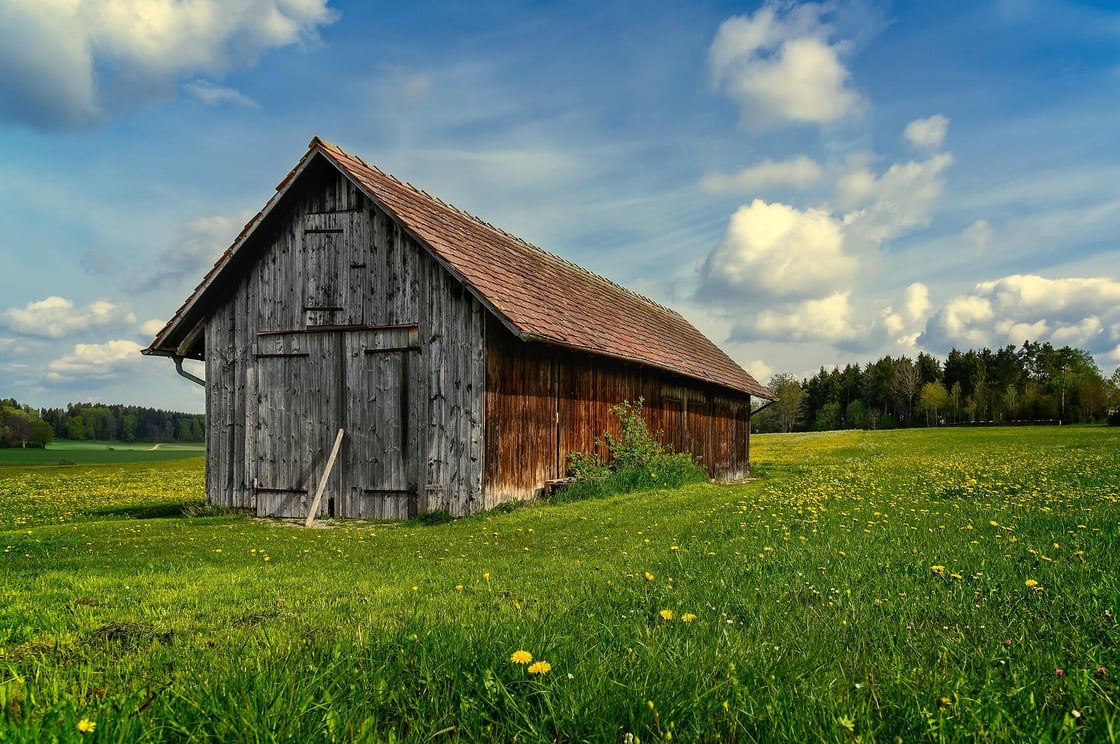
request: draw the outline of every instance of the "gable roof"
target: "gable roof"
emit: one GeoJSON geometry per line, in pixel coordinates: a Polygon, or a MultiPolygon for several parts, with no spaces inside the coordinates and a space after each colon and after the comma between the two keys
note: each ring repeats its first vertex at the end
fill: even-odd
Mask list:
{"type": "Polygon", "coordinates": [[[176,356],[176,344],[183,345],[203,318],[212,287],[242,250],[248,240],[312,160],[322,156],[355,183],[373,201],[388,212],[510,330],[524,341],[540,341],[662,369],[769,400],[775,396],[678,313],[453,207],[317,137],[311,141],[308,152],[281,183],[269,203],[250,222],[144,353],[176,356]]]}

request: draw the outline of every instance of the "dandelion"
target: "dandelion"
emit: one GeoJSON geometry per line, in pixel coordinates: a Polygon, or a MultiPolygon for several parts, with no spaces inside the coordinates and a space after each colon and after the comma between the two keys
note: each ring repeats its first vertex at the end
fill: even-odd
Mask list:
{"type": "Polygon", "coordinates": [[[943,575],[945,570],[945,566],[941,565],[931,565],[931,571],[932,573],[939,576],[943,575]]]}
{"type": "Polygon", "coordinates": [[[671,551],[679,551],[679,546],[675,545],[673,545],[669,547],[671,551]]]}
{"type": "Polygon", "coordinates": [[[697,615],[693,613],[685,613],[680,616],[681,621],[686,622],[692,622],[697,619],[697,615]]]}
{"type": "Polygon", "coordinates": [[[483,574],[483,578],[486,582],[490,581],[490,573],[488,572],[484,572],[483,574]]]}
{"type": "Polygon", "coordinates": [[[551,665],[549,662],[541,660],[530,665],[527,670],[529,674],[538,675],[543,675],[548,673],[551,669],[551,665]]]}
{"type": "Polygon", "coordinates": [[[96,727],[96,723],[86,718],[82,718],[77,725],[77,729],[81,734],[92,733],[96,727]]]}
{"type": "Polygon", "coordinates": [[[1038,586],[1038,581],[1032,578],[1025,580],[1025,586],[1034,588],[1032,587],[1038,586]]]}
{"type": "Polygon", "coordinates": [[[463,591],[463,586],[462,584],[458,584],[455,586],[455,590],[458,591],[463,591]]]}
{"type": "Polygon", "coordinates": [[[942,707],[946,706],[951,705],[952,701],[947,697],[943,696],[938,699],[938,705],[942,707]]]}
{"type": "Polygon", "coordinates": [[[660,617],[667,621],[671,621],[674,616],[673,610],[664,609],[659,612],[660,617]]]}
{"type": "Polygon", "coordinates": [[[647,572],[644,573],[644,577],[647,582],[652,582],[655,578],[655,576],[651,573],[647,571],[647,572]]]}
{"type": "Polygon", "coordinates": [[[510,661],[516,664],[529,664],[532,660],[532,656],[528,651],[522,650],[516,650],[510,657],[510,661]]]}

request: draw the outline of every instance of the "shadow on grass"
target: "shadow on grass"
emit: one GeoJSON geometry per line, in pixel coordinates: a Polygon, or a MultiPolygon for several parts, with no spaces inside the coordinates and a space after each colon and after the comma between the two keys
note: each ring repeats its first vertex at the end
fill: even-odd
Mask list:
{"type": "Polygon", "coordinates": [[[95,516],[112,517],[127,519],[158,519],[183,518],[187,516],[191,508],[198,503],[194,501],[177,502],[143,505],[134,505],[99,509],[88,513],[95,516]]]}

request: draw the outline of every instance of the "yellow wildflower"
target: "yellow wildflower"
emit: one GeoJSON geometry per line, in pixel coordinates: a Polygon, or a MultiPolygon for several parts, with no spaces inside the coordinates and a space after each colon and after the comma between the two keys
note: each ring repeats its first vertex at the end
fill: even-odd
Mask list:
{"type": "Polygon", "coordinates": [[[1033,587],[1037,586],[1039,582],[1036,580],[1032,578],[1025,580],[1025,585],[1028,587],[1033,587]]]}
{"type": "Polygon", "coordinates": [[[78,722],[77,727],[78,731],[83,734],[92,733],[95,729],[96,723],[86,718],[83,718],[78,722]]]}
{"type": "Polygon", "coordinates": [[[655,578],[655,576],[651,573],[647,571],[647,572],[644,573],[644,577],[647,582],[652,582],[655,578]]]}
{"type": "Polygon", "coordinates": [[[522,650],[516,650],[510,657],[510,661],[517,664],[529,664],[532,660],[532,656],[528,651],[522,650]]]}
{"type": "Polygon", "coordinates": [[[548,661],[538,661],[530,665],[527,670],[529,674],[539,675],[543,675],[547,673],[551,670],[551,665],[548,661]]]}
{"type": "Polygon", "coordinates": [[[665,609],[658,612],[663,620],[669,621],[673,619],[674,615],[672,610],[665,609]]]}
{"type": "Polygon", "coordinates": [[[941,565],[932,565],[931,568],[931,572],[936,575],[943,575],[945,570],[945,566],[941,565]]]}
{"type": "Polygon", "coordinates": [[[681,621],[686,622],[690,622],[694,621],[697,617],[694,613],[685,613],[680,616],[681,621]]]}

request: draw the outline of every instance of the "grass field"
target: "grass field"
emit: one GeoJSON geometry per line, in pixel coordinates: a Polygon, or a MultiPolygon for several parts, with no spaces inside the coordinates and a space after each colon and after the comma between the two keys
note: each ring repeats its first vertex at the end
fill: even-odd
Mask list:
{"type": "Polygon", "coordinates": [[[0,467],[10,465],[78,465],[147,462],[158,462],[202,455],[204,451],[204,444],[151,443],[96,442],[89,441],[56,440],[44,448],[0,448],[0,467]]]}
{"type": "Polygon", "coordinates": [[[181,516],[202,499],[202,460],[0,469],[0,741],[494,741],[711,741],[1117,741],[1120,737],[1120,428],[1055,428],[777,434],[751,438],[758,481],[527,508],[434,526],[359,524],[311,530],[238,516],[181,516]]]}

